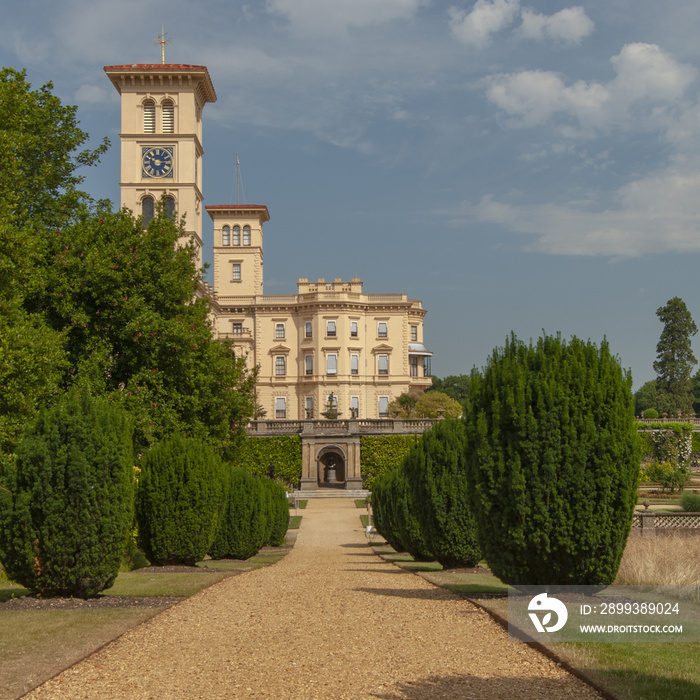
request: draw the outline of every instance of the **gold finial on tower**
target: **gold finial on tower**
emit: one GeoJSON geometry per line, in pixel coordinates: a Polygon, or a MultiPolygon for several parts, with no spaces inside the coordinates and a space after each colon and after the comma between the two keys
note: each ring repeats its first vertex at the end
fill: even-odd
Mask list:
{"type": "Polygon", "coordinates": [[[164,26],[162,26],[162,33],[156,39],[154,43],[154,47],[160,45],[161,47],[162,60],[162,64],[165,64],[165,46],[171,44],[170,38],[166,39],[166,35],[164,31],[164,26]]]}

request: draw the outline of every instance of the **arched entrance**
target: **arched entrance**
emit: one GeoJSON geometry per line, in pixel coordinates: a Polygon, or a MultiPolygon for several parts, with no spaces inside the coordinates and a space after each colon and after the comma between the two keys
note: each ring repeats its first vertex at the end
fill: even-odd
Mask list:
{"type": "Polygon", "coordinates": [[[318,450],[316,457],[317,469],[317,483],[319,487],[340,488],[344,488],[346,479],[346,456],[344,451],[337,445],[327,445],[318,450]]]}

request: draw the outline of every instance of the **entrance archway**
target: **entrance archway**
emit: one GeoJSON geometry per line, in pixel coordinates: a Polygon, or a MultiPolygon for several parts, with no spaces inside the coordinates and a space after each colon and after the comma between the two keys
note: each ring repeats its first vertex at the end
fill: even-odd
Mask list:
{"type": "Polygon", "coordinates": [[[344,488],[346,479],[346,456],[343,450],[336,445],[326,445],[318,451],[316,456],[317,470],[317,482],[319,487],[332,487],[344,488]]]}

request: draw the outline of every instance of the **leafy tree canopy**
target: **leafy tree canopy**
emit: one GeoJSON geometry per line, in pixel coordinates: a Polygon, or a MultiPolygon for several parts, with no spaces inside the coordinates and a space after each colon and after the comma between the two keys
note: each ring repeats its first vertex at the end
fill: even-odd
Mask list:
{"type": "Polygon", "coordinates": [[[88,387],[93,394],[108,394],[134,415],[137,441],[144,446],[176,431],[207,440],[226,453],[252,413],[254,376],[245,370],[244,359],[236,359],[229,344],[213,339],[207,300],[195,297],[201,277],[196,267],[193,247],[176,245],[181,230],[160,210],[146,229],[126,211],[114,212],[104,210],[93,216],[84,211],[74,225],[56,231],[46,239],[44,249],[45,280],[26,300],[33,312],[43,314],[52,329],[64,335],[70,365],[63,382],[88,387]]]}
{"type": "Polygon", "coordinates": [[[425,392],[439,391],[460,402],[464,401],[468,395],[470,378],[469,375],[462,374],[458,375],[450,375],[442,379],[433,376],[433,385],[425,392]]]}

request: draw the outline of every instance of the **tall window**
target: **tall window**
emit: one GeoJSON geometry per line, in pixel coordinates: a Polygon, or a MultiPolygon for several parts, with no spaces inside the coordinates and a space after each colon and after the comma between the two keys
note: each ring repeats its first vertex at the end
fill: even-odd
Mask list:
{"type": "Polygon", "coordinates": [[[418,377],[418,356],[410,356],[410,377],[418,377]]]}
{"type": "Polygon", "coordinates": [[[275,337],[278,339],[284,339],[285,337],[285,324],[283,323],[276,323],[275,328],[275,337]]]}
{"type": "Polygon", "coordinates": [[[307,354],[305,357],[305,375],[313,375],[313,355],[307,354]]]}
{"type": "Polygon", "coordinates": [[[286,359],[284,355],[277,355],[275,358],[275,376],[286,376],[286,359]]]}
{"type": "Polygon", "coordinates": [[[143,103],[144,119],[143,129],[144,127],[144,133],[155,133],[155,102],[151,100],[148,100],[143,103]]]}
{"type": "Polygon", "coordinates": [[[385,322],[379,322],[378,325],[378,337],[381,338],[387,338],[388,334],[388,330],[387,323],[385,322]]]}
{"type": "Polygon", "coordinates": [[[305,403],[306,419],[313,419],[314,400],[312,396],[306,396],[305,399],[305,403]]]}
{"type": "Polygon", "coordinates": [[[413,324],[410,328],[410,338],[412,342],[417,342],[418,340],[418,327],[414,325],[413,324]]]}
{"type": "Polygon", "coordinates": [[[306,323],[305,321],[305,337],[308,338],[312,338],[313,336],[313,326],[311,321],[307,321],[306,323]]]}
{"type": "Polygon", "coordinates": [[[336,337],[336,322],[334,321],[327,321],[327,329],[326,333],[327,337],[336,337]]]}
{"type": "Polygon", "coordinates": [[[356,354],[352,354],[350,360],[351,358],[351,375],[359,375],[359,356],[356,354]]]}
{"type": "Polygon", "coordinates": [[[232,245],[236,246],[240,246],[241,242],[240,235],[240,227],[236,225],[236,226],[233,227],[233,236],[232,245]]]}
{"type": "Polygon", "coordinates": [[[240,322],[233,322],[232,327],[232,331],[234,335],[242,335],[242,323],[240,322]]]}
{"type": "Polygon", "coordinates": [[[166,196],[164,204],[164,212],[167,218],[171,219],[171,220],[175,218],[175,199],[170,196],[166,196]]]}
{"type": "Polygon", "coordinates": [[[378,410],[380,418],[388,418],[389,414],[388,406],[389,406],[389,396],[380,396],[378,402],[378,410]]]}
{"type": "Polygon", "coordinates": [[[153,197],[147,196],[142,201],[142,210],[143,224],[144,228],[148,227],[150,221],[154,218],[155,210],[155,205],[153,197]]]}
{"type": "Polygon", "coordinates": [[[243,229],[243,245],[246,246],[250,246],[251,244],[251,231],[250,226],[244,226],[243,229]]]}
{"type": "Polygon", "coordinates": [[[383,375],[388,375],[388,355],[378,355],[377,359],[378,365],[378,374],[383,375]]]}
{"type": "Polygon", "coordinates": [[[174,105],[172,101],[168,100],[162,103],[162,129],[163,133],[174,133],[174,105]]]}
{"type": "Polygon", "coordinates": [[[230,228],[228,225],[224,225],[222,229],[222,245],[227,246],[229,246],[231,241],[230,236],[230,228]]]}
{"type": "Polygon", "coordinates": [[[239,263],[236,263],[232,264],[232,280],[236,281],[240,281],[241,279],[241,264],[239,263]]]}
{"type": "Polygon", "coordinates": [[[275,401],[276,419],[286,419],[286,399],[283,397],[277,397],[275,401]]]}
{"type": "Polygon", "coordinates": [[[359,413],[359,396],[350,396],[350,403],[351,413],[354,414],[354,417],[358,417],[359,413]]]}
{"type": "Polygon", "coordinates": [[[351,337],[355,338],[358,337],[358,322],[356,321],[351,321],[350,326],[351,326],[350,333],[351,337]]]}
{"type": "Polygon", "coordinates": [[[327,375],[337,375],[337,355],[333,354],[329,354],[327,357],[327,375]]]}

